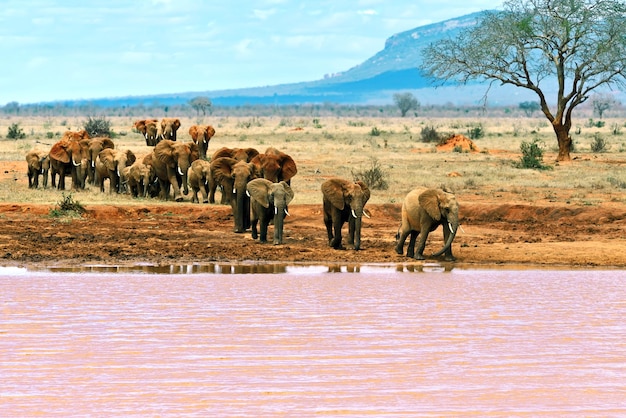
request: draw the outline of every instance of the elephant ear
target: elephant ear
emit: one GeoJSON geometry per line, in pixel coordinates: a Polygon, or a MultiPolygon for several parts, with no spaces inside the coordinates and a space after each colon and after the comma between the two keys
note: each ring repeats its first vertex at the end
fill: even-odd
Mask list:
{"type": "Polygon", "coordinates": [[[247,162],[251,161],[252,159],[258,155],[259,155],[259,151],[254,148],[247,148],[246,147],[245,152],[247,155],[247,162]]]}
{"type": "Polygon", "coordinates": [[[269,193],[273,184],[273,183],[268,180],[262,178],[259,178],[249,181],[246,187],[251,198],[251,199],[257,202],[265,208],[269,208],[269,193]]]}
{"type": "Polygon", "coordinates": [[[173,124],[175,130],[179,129],[181,125],[181,123],[179,119],[174,119],[173,124]]]}
{"type": "Polygon", "coordinates": [[[209,125],[206,127],[207,135],[207,139],[210,140],[215,134],[215,130],[214,130],[213,126],[209,125]]]}
{"type": "Polygon", "coordinates": [[[115,153],[116,151],[112,149],[105,149],[100,152],[98,156],[103,165],[109,170],[116,170],[115,161],[115,153]]]}
{"type": "Polygon", "coordinates": [[[435,189],[428,189],[419,195],[418,201],[420,205],[427,213],[430,217],[437,221],[441,220],[441,210],[439,204],[439,191],[435,189]]]}
{"type": "Polygon", "coordinates": [[[192,125],[189,129],[189,133],[195,143],[197,143],[199,131],[198,128],[200,128],[196,125],[192,125]]]}
{"type": "Polygon", "coordinates": [[[232,157],[233,155],[233,150],[227,147],[223,147],[214,152],[215,153],[211,156],[213,161],[219,158],[226,157],[232,157]]]}
{"type": "Polygon", "coordinates": [[[370,194],[371,196],[370,190],[366,184],[362,181],[359,180],[354,183],[361,187],[364,197],[363,205],[365,205],[368,200],[370,199],[370,194]]]}
{"type": "Polygon", "coordinates": [[[293,190],[287,182],[283,181],[282,180],[279,184],[283,187],[285,191],[285,196],[287,206],[294,198],[294,194],[293,190]]]}
{"type": "Polygon", "coordinates": [[[115,147],[113,141],[109,138],[105,138],[102,138],[102,148],[105,149],[109,148],[113,149],[115,147]]]}
{"type": "Polygon", "coordinates": [[[295,162],[292,157],[288,155],[283,153],[281,156],[281,179],[287,181],[288,181],[297,174],[297,167],[295,162]]]}
{"type": "Polygon", "coordinates": [[[67,164],[70,162],[70,158],[66,148],[69,142],[66,140],[61,140],[53,145],[49,153],[50,157],[56,160],[67,164]]]}
{"type": "Polygon", "coordinates": [[[232,180],[231,176],[233,167],[238,161],[232,158],[228,157],[221,157],[211,162],[211,171],[215,179],[220,183],[226,179],[232,180]]]}
{"type": "Polygon", "coordinates": [[[127,166],[129,166],[135,163],[136,159],[136,157],[134,153],[129,149],[130,150],[126,150],[127,162],[127,166]]]}
{"type": "Polygon", "coordinates": [[[333,178],[324,182],[321,187],[324,197],[330,201],[332,205],[340,210],[343,210],[345,206],[345,195],[349,182],[346,180],[337,178],[333,178]]]}
{"type": "Polygon", "coordinates": [[[175,142],[170,140],[161,140],[155,147],[153,152],[155,158],[164,163],[169,164],[174,161],[174,146],[175,142]]]}

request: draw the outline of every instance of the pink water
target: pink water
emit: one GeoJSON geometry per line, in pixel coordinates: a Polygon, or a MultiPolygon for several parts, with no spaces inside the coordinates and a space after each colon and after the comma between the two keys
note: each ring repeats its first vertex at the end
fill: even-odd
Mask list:
{"type": "Polygon", "coordinates": [[[469,271],[400,272],[392,268],[367,267],[329,274],[328,268],[285,268],[282,274],[246,274],[58,273],[0,269],[0,417],[56,416],[412,416],[626,416],[626,271],[469,271]]]}

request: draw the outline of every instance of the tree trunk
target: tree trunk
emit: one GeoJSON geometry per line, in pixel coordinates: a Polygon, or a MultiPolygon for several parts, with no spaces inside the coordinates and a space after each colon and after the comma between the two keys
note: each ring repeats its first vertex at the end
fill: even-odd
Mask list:
{"type": "Polygon", "coordinates": [[[570,161],[571,159],[570,155],[571,143],[571,138],[569,134],[570,127],[562,124],[553,123],[553,128],[555,132],[557,138],[559,151],[557,161],[570,161]]]}

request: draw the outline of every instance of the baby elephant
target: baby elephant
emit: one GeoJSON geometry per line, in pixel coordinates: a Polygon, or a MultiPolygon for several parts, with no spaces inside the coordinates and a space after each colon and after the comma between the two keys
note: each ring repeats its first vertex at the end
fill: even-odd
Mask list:
{"type": "Polygon", "coordinates": [[[273,241],[274,245],[283,244],[283,227],[284,217],[289,214],[287,210],[288,205],[294,197],[294,193],[290,186],[284,181],[278,183],[274,183],[266,179],[258,178],[248,182],[247,186],[247,190],[250,196],[251,208],[252,212],[251,223],[252,238],[256,240],[258,236],[257,229],[257,224],[260,220],[260,242],[263,243],[267,242],[267,231],[269,223],[273,220],[274,226],[274,237],[273,241]]]}
{"type": "Polygon", "coordinates": [[[396,250],[397,254],[403,254],[403,248],[406,237],[411,234],[406,256],[421,260],[425,259],[423,253],[429,232],[434,231],[439,225],[443,225],[444,244],[443,248],[432,256],[437,257],[445,253],[445,260],[450,261],[456,260],[452,254],[452,244],[459,226],[458,214],[459,208],[455,195],[441,189],[413,189],[405,198],[402,208],[402,223],[400,228],[396,250]],[[417,250],[415,254],[415,243],[419,233],[419,241],[417,245],[417,250]]]}

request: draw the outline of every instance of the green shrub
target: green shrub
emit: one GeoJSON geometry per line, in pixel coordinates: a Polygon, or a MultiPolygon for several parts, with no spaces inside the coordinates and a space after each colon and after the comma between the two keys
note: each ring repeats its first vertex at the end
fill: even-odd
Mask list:
{"type": "Polygon", "coordinates": [[[370,136],[380,136],[382,132],[382,131],[377,128],[378,127],[373,127],[370,132],[370,136]]]}
{"type": "Polygon", "coordinates": [[[599,133],[595,133],[594,136],[593,140],[591,144],[591,151],[595,153],[602,153],[608,151],[610,148],[609,142],[605,140],[599,133]]]}
{"type": "Polygon", "coordinates": [[[548,169],[552,169],[552,167],[543,164],[543,151],[540,145],[540,140],[536,138],[530,142],[525,141],[521,143],[520,148],[522,155],[522,159],[515,165],[519,168],[526,168],[544,170],[548,169]]]}
{"type": "Polygon", "coordinates": [[[481,124],[477,124],[479,125],[474,126],[469,129],[468,130],[468,135],[471,140],[478,139],[484,137],[484,130],[481,124]]]}
{"type": "Polygon", "coordinates": [[[74,199],[71,193],[67,194],[63,193],[62,198],[57,204],[55,208],[50,210],[50,216],[55,217],[80,217],[86,210],[83,205],[74,199]]]}
{"type": "Polygon", "coordinates": [[[99,136],[111,137],[111,122],[104,117],[93,117],[89,116],[87,121],[85,121],[83,127],[91,137],[101,137],[99,136]]]}
{"type": "Polygon", "coordinates": [[[442,141],[443,137],[435,128],[431,126],[432,127],[423,127],[421,130],[420,134],[421,142],[430,143],[432,142],[439,143],[442,141]]]}
{"type": "Polygon", "coordinates": [[[13,123],[13,124],[9,126],[7,136],[8,139],[22,139],[26,136],[22,129],[19,125],[18,123],[13,123]]]}
{"type": "Polygon", "coordinates": [[[371,158],[370,163],[371,163],[370,168],[355,172],[353,170],[352,174],[355,181],[360,180],[364,182],[370,189],[379,190],[384,190],[388,189],[388,183],[386,179],[388,176],[386,172],[382,168],[379,162],[376,158],[371,158]]]}

